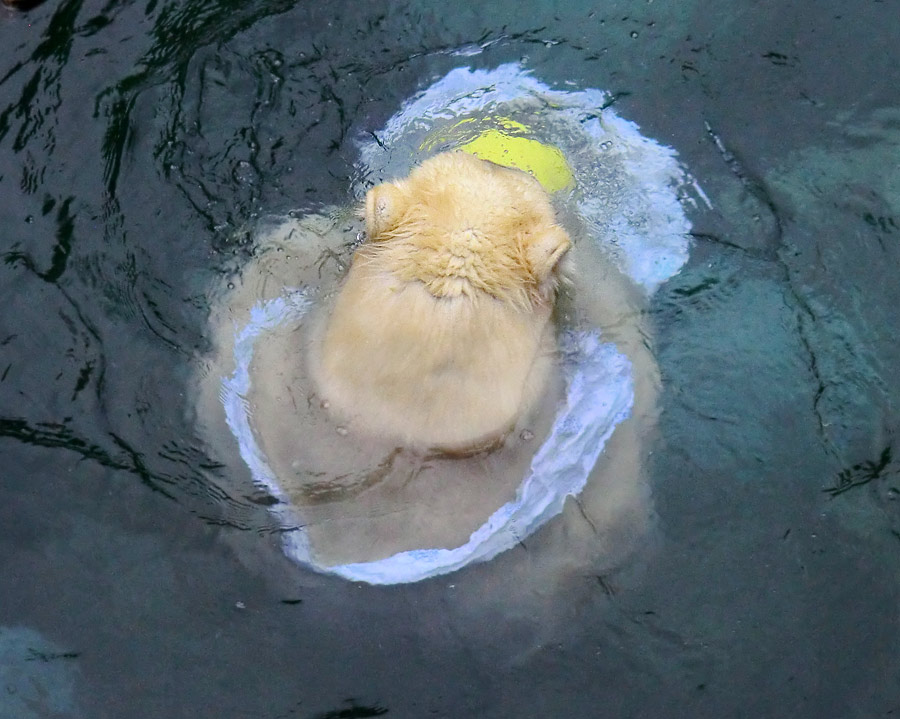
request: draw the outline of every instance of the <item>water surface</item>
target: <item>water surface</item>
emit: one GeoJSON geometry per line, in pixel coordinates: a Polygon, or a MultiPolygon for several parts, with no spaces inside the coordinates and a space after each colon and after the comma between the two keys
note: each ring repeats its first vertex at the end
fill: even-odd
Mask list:
{"type": "Polygon", "coordinates": [[[439,3],[48,2],[26,13],[0,12],[0,437],[0,656],[10,663],[0,715],[96,717],[638,716],[883,717],[899,709],[898,634],[897,383],[900,97],[896,87],[898,15],[890,2],[723,3],[498,3],[450,13],[439,3]],[[680,153],[714,205],[691,214],[695,235],[688,267],[660,289],[646,315],[661,376],[660,421],[645,456],[654,522],[641,541],[618,553],[617,532],[597,533],[598,551],[559,556],[569,534],[581,536],[586,520],[576,503],[523,545],[483,565],[425,583],[380,589],[305,572],[283,556],[265,500],[226,481],[227,461],[204,441],[192,410],[193,370],[209,352],[210,287],[236,276],[255,251],[251,229],[260,217],[348,204],[358,137],[377,131],[407,98],[457,66],[490,67],[521,60],[543,81],[563,89],[597,87],[614,93],[616,111],[680,153]]]}

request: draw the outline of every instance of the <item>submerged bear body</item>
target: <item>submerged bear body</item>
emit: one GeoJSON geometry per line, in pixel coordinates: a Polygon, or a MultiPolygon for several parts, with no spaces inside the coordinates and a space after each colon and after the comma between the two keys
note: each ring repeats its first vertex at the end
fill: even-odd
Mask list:
{"type": "MultiPolygon", "coordinates": [[[[229,491],[244,496],[247,466],[261,494],[252,501],[278,517],[278,527],[299,525],[312,562],[319,567],[374,561],[408,550],[461,547],[499,508],[513,501],[567,402],[554,318],[559,293],[564,299],[567,326],[602,328],[605,342],[614,342],[631,360],[635,382],[635,406],[602,453],[581,506],[592,521],[576,518],[566,531],[585,532],[576,548],[567,534],[564,564],[581,550],[593,557],[597,528],[643,523],[644,501],[640,483],[640,449],[652,420],[657,374],[641,321],[642,300],[629,280],[581,233],[574,244],[558,224],[546,192],[532,176],[457,152],[428,159],[405,179],[376,186],[366,196],[364,220],[346,207],[260,224],[255,255],[216,289],[210,323],[215,350],[200,369],[198,411],[211,445],[236,479],[229,491]],[[239,340],[254,323],[264,324],[253,346],[239,398],[245,429],[226,419],[222,396],[223,378],[236,388],[239,340]],[[300,317],[275,319],[266,311],[300,295],[305,309],[300,317]]],[[[567,444],[553,450],[566,462],[567,444]]]]}

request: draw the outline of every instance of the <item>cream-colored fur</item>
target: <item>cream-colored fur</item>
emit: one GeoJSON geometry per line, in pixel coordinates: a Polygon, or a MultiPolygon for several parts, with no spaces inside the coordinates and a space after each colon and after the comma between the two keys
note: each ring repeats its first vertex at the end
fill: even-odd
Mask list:
{"type": "Polygon", "coordinates": [[[501,439],[542,394],[552,367],[556,340],[550,320],[556,295],[557,265],[571,244],[539,182],[527,174],[456,152],[434,156],[412,172],[407,179],[378,186],[368,192],[365,211],[368,240],[357,252],[336,301],[310,346],[310,368],[320,397],[333,415],[353,429],[391,439],[407,446],[462,451],[489,445],[501,439]]]}

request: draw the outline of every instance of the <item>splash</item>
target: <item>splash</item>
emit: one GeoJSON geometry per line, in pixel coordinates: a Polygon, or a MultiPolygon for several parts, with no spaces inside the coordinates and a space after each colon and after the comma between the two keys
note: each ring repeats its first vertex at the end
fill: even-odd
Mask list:
{"type": "Polygon", "coordinates": [[[411,99],[376,136],[361,143],[355,188],[356,195],[361,198],[370,185],[406,176],[415,164],[438,152],[484,146],[486,137],[494,137],[487,159],[505,164],[497,153],[499,136],[556,150],[564,157],[565,169],[557,162],[542,161],[557,193],[555,200],[582,224],[581,235],[603,247],[626,273],[650,295],[685,264],[688,258],[690,225],[680,198],[710,204],[701,188],[678,161],[676,151],[642,135],[636,123],[621,118],[610,106],[613,97],[603,90],[591,89],[571,92],[551,89],[515,64],[504,64],[493,70],[456,69],[411,99]],[[570,172],[574,182],[563,177],[570,172]]]}
{"type": "MultiPolygon", "coordinates": [[[[362,142],[353,189],[360,199],[373,184],[407,176],[415,165],[431,155],[454,149],[492,154],[488,159],[544,173],[560,213],[579,227],[569,229],[575,240],[595,243],[648,297],[683,266],[688,258],[690,225],[680,199],[694,195],[705,201],[703,193],[677,160],[675,151],[641,135],[636,124],[620,118],[609,108],[611,97],[601,90],[554,91],[515,65],[504,65],[492,71],[456,69],[409,101],[376,137],[362,142]]],[[[598,331],[563,330],[559,339],[566,393],[546,440],[536,452],[513,499],[486,513],[484,520],[459,547],[414,549],[371,561],[333,564],[317,560],[317,551],[297,509],[292,506],[255,439],[247,399],[251,390],[251,365],[255,350],[271,330],[303,323],[311,303],[308,289],[285,289],[279,297],[256,304],[246,325],[237,329],[234,346],[234,374],[224,380],[221,395],[229,425],[255,481],[281,501],[271,509],[287,529],[283,535],[285,553],[302,564],[352,580],[381,584],[412,582],[454,571],[474,562],[485,561],[513,547],[562,511],[567,497],[580,494],[615,427],[632,412],[636,400],[633,363],[612,344],[603,342],[598,331]]]]}

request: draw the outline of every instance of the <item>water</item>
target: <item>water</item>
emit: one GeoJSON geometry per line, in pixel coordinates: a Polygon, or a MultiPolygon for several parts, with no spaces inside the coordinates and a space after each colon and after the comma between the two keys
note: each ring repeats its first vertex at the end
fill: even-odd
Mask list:
{"type": "Polygon", "coordinates": [[[0,318],[0,619],[6,716],[134,717],[541,716],[882,716],[898,711],[897,429],[898,231],[900,223],[900,106],[894,73],[900,20],[889,2],[697,5],[656,3],[490,5],[448,16],[446,4],[124,3],[47,2],[26,13],[0,15],[0,286],[5,310],[0,318]],[[349,203],[357,136],[380,129],[405,99],[457,66],[491,67],[520,60],[559,89],[603,88],[614,94],[616,111],[677,151],[714,205],[691,212],[695,236],[688,266],[658,291],[646,317],[661,377],[659,422],[645,453],[652,522],[628,552],[615,551],[628,526],[597,534],[595,551],[560,552],[587,522],[576,503],[522,546],[485,564],[417,585],[376,588],[305,572],[284,557],[264,497],[232,489],[223,458],[202,439],[189,397],[209,347],[210,288],[233,280],[255,251],[251,230],[256,218],[349,203]]]}

